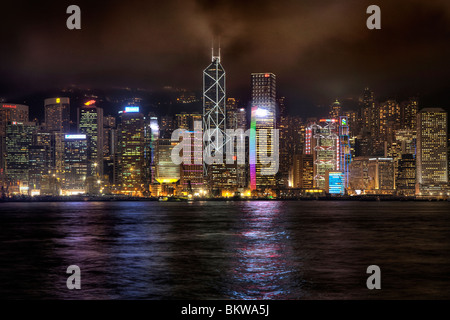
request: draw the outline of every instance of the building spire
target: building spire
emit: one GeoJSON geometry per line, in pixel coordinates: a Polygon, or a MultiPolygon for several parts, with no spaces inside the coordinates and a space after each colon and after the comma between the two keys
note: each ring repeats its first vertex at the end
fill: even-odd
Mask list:
{"type": "Polygon", "coordinates": [[[220,62],[221,54],[220,41],[220,37],[219,40],[219,48],[218,55],[215,55],[214,48],[214,39],[213,37],[212,44],[212,61],[216,60],[216,59],[220,62]]]}

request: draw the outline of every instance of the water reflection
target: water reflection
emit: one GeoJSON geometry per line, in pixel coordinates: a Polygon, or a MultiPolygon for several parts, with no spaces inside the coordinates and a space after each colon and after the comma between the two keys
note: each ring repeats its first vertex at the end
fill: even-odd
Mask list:
{"type": "Polygon", "coordinates": [[[59,232],[65,236],[55,240],[57,245],[54,254],[64,261],[58,271],[63,275],[64,284],[58,281],[61,288],[57,291],[65,298],[78,298],[80,292],[65,290],[65,267],[74,264],[80,266],[82,273],[82,282],[83,298],[92,299],[112,299],[117,298],[126,299],[149,298],[157,297],[163,293],[157,285],[157,279],[163,270],[165,256],[159,253],[164,250],[164,234],[166,234],[166,224],[161,222],[165,216],[148,214],[148,203],[137,202],[133,203],[120,202],[112,204],[104,202],[97,203],[78,203],[69,208],[60,208],[65,211],[66,223],[62,223],[57,226],[59,232]]]}
{"type": "Polygon", "coordinates": [[[235,253],[231,265],[232,270],[230,282],[233,283],[230,294],[232,298],[243,299],[293,299],[294,289],[296,298],[303,296],[301,288],[301,258],[293,256],[292,244],[283,214],[283,202],[248,202],[242,209],[242,213],[237,222],[238,234],[233,244],[235,253]]]}

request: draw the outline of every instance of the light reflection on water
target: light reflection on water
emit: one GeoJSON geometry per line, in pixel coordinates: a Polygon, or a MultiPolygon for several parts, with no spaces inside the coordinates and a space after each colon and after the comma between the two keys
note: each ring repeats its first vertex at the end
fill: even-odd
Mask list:
{"type": "Polygon", "coordinates": [[[28,203],[0,203],[0,297],[15,299],[365,299],[450,299],[450,226],[449,203],[387,202],[298,202],[263,201],[259,202],[205,202],[183,203],[132,202],[28,203]],[[382,291],[368,291],[365,286],[367,265],[378,264],[382,270],[382,291]],[[66,268],[74,263],[82,269],[81,290],[68,290],[66,286],[66,268]]]}
{"type": "Polygon", "coordinates": [[[282,202],[248,202],[243,209],[241,219],[237,221],[240,225],[240,232],[234,243],[236,247],[236,254],[233,264],[232,282],[236,284],[236,289],[231,293],[231,297],[239,299],[284,299],[290,296],[290,290],[296,279],[291,274],[300,274],[299,265],[294,265],[290,260],[293,255],[288,233],[284,230],[280,215],[282,215],[282,202]]]}

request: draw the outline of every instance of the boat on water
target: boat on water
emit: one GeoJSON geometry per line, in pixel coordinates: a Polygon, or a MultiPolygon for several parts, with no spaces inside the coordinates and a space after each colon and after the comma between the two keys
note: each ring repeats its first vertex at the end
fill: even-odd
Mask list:
{"type": "Polygon", "coordinates": [[[158,198],[158,201],[165,202],[192,202],[193,200],[187,197],[183,197],[169,196],[162,196],[158,198]]]}

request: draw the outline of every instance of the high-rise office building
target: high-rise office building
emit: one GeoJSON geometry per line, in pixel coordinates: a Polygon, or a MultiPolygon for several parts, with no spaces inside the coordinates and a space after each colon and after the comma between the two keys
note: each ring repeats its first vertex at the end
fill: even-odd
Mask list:
{"type": "Polygon", "coordinates": [[[117,141],[116,118],[109,115],[104,117],[103,124],[103,174],[104,182],[110,185],[115,185],[116,181],[115,179],[117,175],[116,170],[116,153],[117,141]]]}
{"type": "Polygon", "coordinates": [[[290,116],[286,115],[280,117],[277,128],[279,131],[279,171],[277,175],[277,185],[281,187],[288,187],[289,171],[292,166],[294,155],[303,153],[302,135],[303,123],[301,118],[296,116],[290,116]]]}
{"type": "Polygon", "coordinates": [[[339,170],[339,165],[341,154],[340,155],[339,134],[339,128],[338,119],[321,119],[319,123],[315,123],[310,126],[307,131],[306,143],[306,154],[312,154],[314,159],[314,188],[325,189],[325,182],[327,171],[334,171],[339,170]]]}
{"type": "Polygon", "coordinates": [[[447,143],[447,112],[440,108],[426,108],[419,111],[417,115],[417,146],[416,169],[416,179],[417,187],[416,191],[419,193],[426,193],[441,192],[448,183],[447,143]]]}
{"type": "Polygon", "coordinates": [[[0,103],[0,186],[6,185],[7,181],[5,173],[6,157],[7,156],[6,149],[6,130],[8,123],[16,122],[20,123],[24,123],[29,121],[29,107],[25,105],[8,103],[0,103]]]}
{"type": "Polygon", "coordinates": [[[203,155],[202,151],[203,145],[203,136],[201,132],[202,115],[198,114],[193,114],[185,113],[176,115],[176,119],[179,129],[183,129],[187,131],[186,133],[188,138],[186,142],[189,147],[188,154],[184,154],[184,149],[182,157],[190,160],[187,162],[183,162],[180,166],[180,181],[183,191],[189,194],[200,194],[200,191],[203,190],[203,155]]]}
{"type": "Polygon", "coordinates": [[[203,71],[203,132],[206,136],[208,142],[204,142],[204,150],[208,150],[206,155],[214,157],[214,163],[204,163],[204,175],[208,184],[209,190],[212,195],[221,195],[221,190],[223,187],[223,177],[227,170],[224,162],[225,156],[225,147],[227,139],[226,132],[226,87],[225,80],[226,72],[221,64],[220,49],[219,50],[219,55],[214,55],[214,49],[213,51],[211,64],[203,71]]]}
{"type": "Polygon", "coordinates": [[[314,160],[312,154],[298,154],[293,156],[293,163],[291,167],[291,181],[290,185],[294,188],[311,189],[314,187],[314,160]]]}
{"type": "Polygon", "coordinates": [[[401,125],[402,129],[411,130],[416,130],[417,121],[418,103],[418,99],[416,98],[411,98],[406,101],[404,101],[400,104],[401,116],[401,125]]]}
{"type": "Polygon", "coordinates": [[[329,118],[332,119],[336,119],[340,116],[342,115],[342,106],[340,102],[336,99],[336,100],[330,107],[329,118]]]}
{"type": "Polygon", "coordinates": [[[88,179],[88,165],[89,161],[88,152],[88,138],[86,134],[65,134],[63,143],[64,147],[64,164],[62,178],[62,188],[61,193],[64,195],[72,195],[83,194],[87,192],[88,184],[87,177],[88,179]]]}
{"type": "Polygon", "coordinates": [[[396,185],[397,193],[401,195],[409,196],[413,196],[415,194],[416,168],[416,160],[413,154],[402,154],[400,159],[397,162],[396,185]]]}
{"type": "Polygon", "coordinates": [[[29,148],[32,144],[33,139],[33,135],[37,129],[35,122],[20,122],[12,121],[7,124],[6,131],[6,174],[10,187],[11,193],[29,194],[29,170],[30,166],[29,155],[29,148]]]}
{"type": "Polygon", "coordinates": [[[394,194],[395,189],[394,163],[392,158],[372,157],[355,157],[349,166],[350,171],[349,174],[350,175],[348,192],[351,194],[383,194],[390,195],[394,194]]]}
{"type": "Polygon", "coordinates": [[[394,100],[389,100],[380,104],[379,109],[379,123],[378,134],[375,139],[376,143],[374,147],[375,154],[380,155],[384,155],[386,146],[392,143],[395,139],[395,131],[401,129],[401,117],[400,107],[398,103],[394,100]]]}
{"type": "Polygon", "coordinates": [[[104,145],[103,140],[104,124],[103,109],[95,105],[95,101],[91,100],[83,106],[78,108],[77,122],[78,126],[78,133],[87,135],[88,141],[88,177],[92,177],[94,181],[102,180],[103,172],[103,165],[104,145]]]}
{"type": "Polygon", "coordinates": [[[238,116],[238,109],[237,100],[234,98],[227,98],[226,105],[226,128],[229,129],[235,129],[237,128],[238,116]]]}
{"type": "Polygon", "coordinates": [[[70,132],[70,99],[66,97],[59,97],[53,98],[45,99],[44,103],[45,115],[45,123],[47,131],[52,132],[66,133],[70,132]]]}
{"type": "Polygon", "coordinates": [[[147,155],[149,155],[147,147],[149,147],[148,140],[145,129],[145,120],[144,116],[140,111],[139,106],[127,106],[124,111],[121,111],[119,117],[119,123],[117,131],[118,141],[117,153],[118,175],[119,192],[130,195],[146,195],[149,191],[146,186],[149,184],[149,180],[147,166],[149,165],[147,155]]]}
{"type": "Polygon", "coordinates": [[[149,136],[150,158],[150,173],[149,171],[150,179],[150,184],[156,184],[156,175],[157,155],[157,151],[158,143],[160,136],[160,130],[158,118],[153,114],[149,114],[149,136]]]}
{"type": "Polygon", "coordinates": [[[45,145],[32,145],[28,147],[29,155],[29,185],[30,195],[36,195],[40,194],[41,184],[42,177],[48,173],[50,166],[48,155],[49,155],[48,150],[45,145]]]}
{"type": "Polygon", "coordinates": [[[160,138],[158,141],[157,152],[156,175],[156,180],[161,186],[160,191],[160,195],[171,195],[176,194],[176,184],[180,179],[180,165],[176,164],[172,161],[171,155],[173,148],[178,144],[170,139],[164,139],[160,138]]]}
{"type": "Polygon", "coordinates": [[[261,162],[262,157],[273,155],[276,149],[272,142],[276,127],[276,76],[272,73],[251,73],[252,95],[252,101],[250,144],[250,186],[251,190],[259,190],[263,191],[267,189],[273,189],[276,183],[275,178],[276,172],[263,172],[267,169],[268,165],[261,162]],[[261,143],[265,137],[266,143],[264,147],[261,143]]]}
{"type": "Polygon", "coordinates": [[[369,158],[368,165],[368,172],[369,180],[368,187],[365,192],[376,194],[386,194],[390,195],[394,194],[395,190],[395,183],[394,162],[392,158],[387,158],[375,157],[373,158],[369,158]]]}

